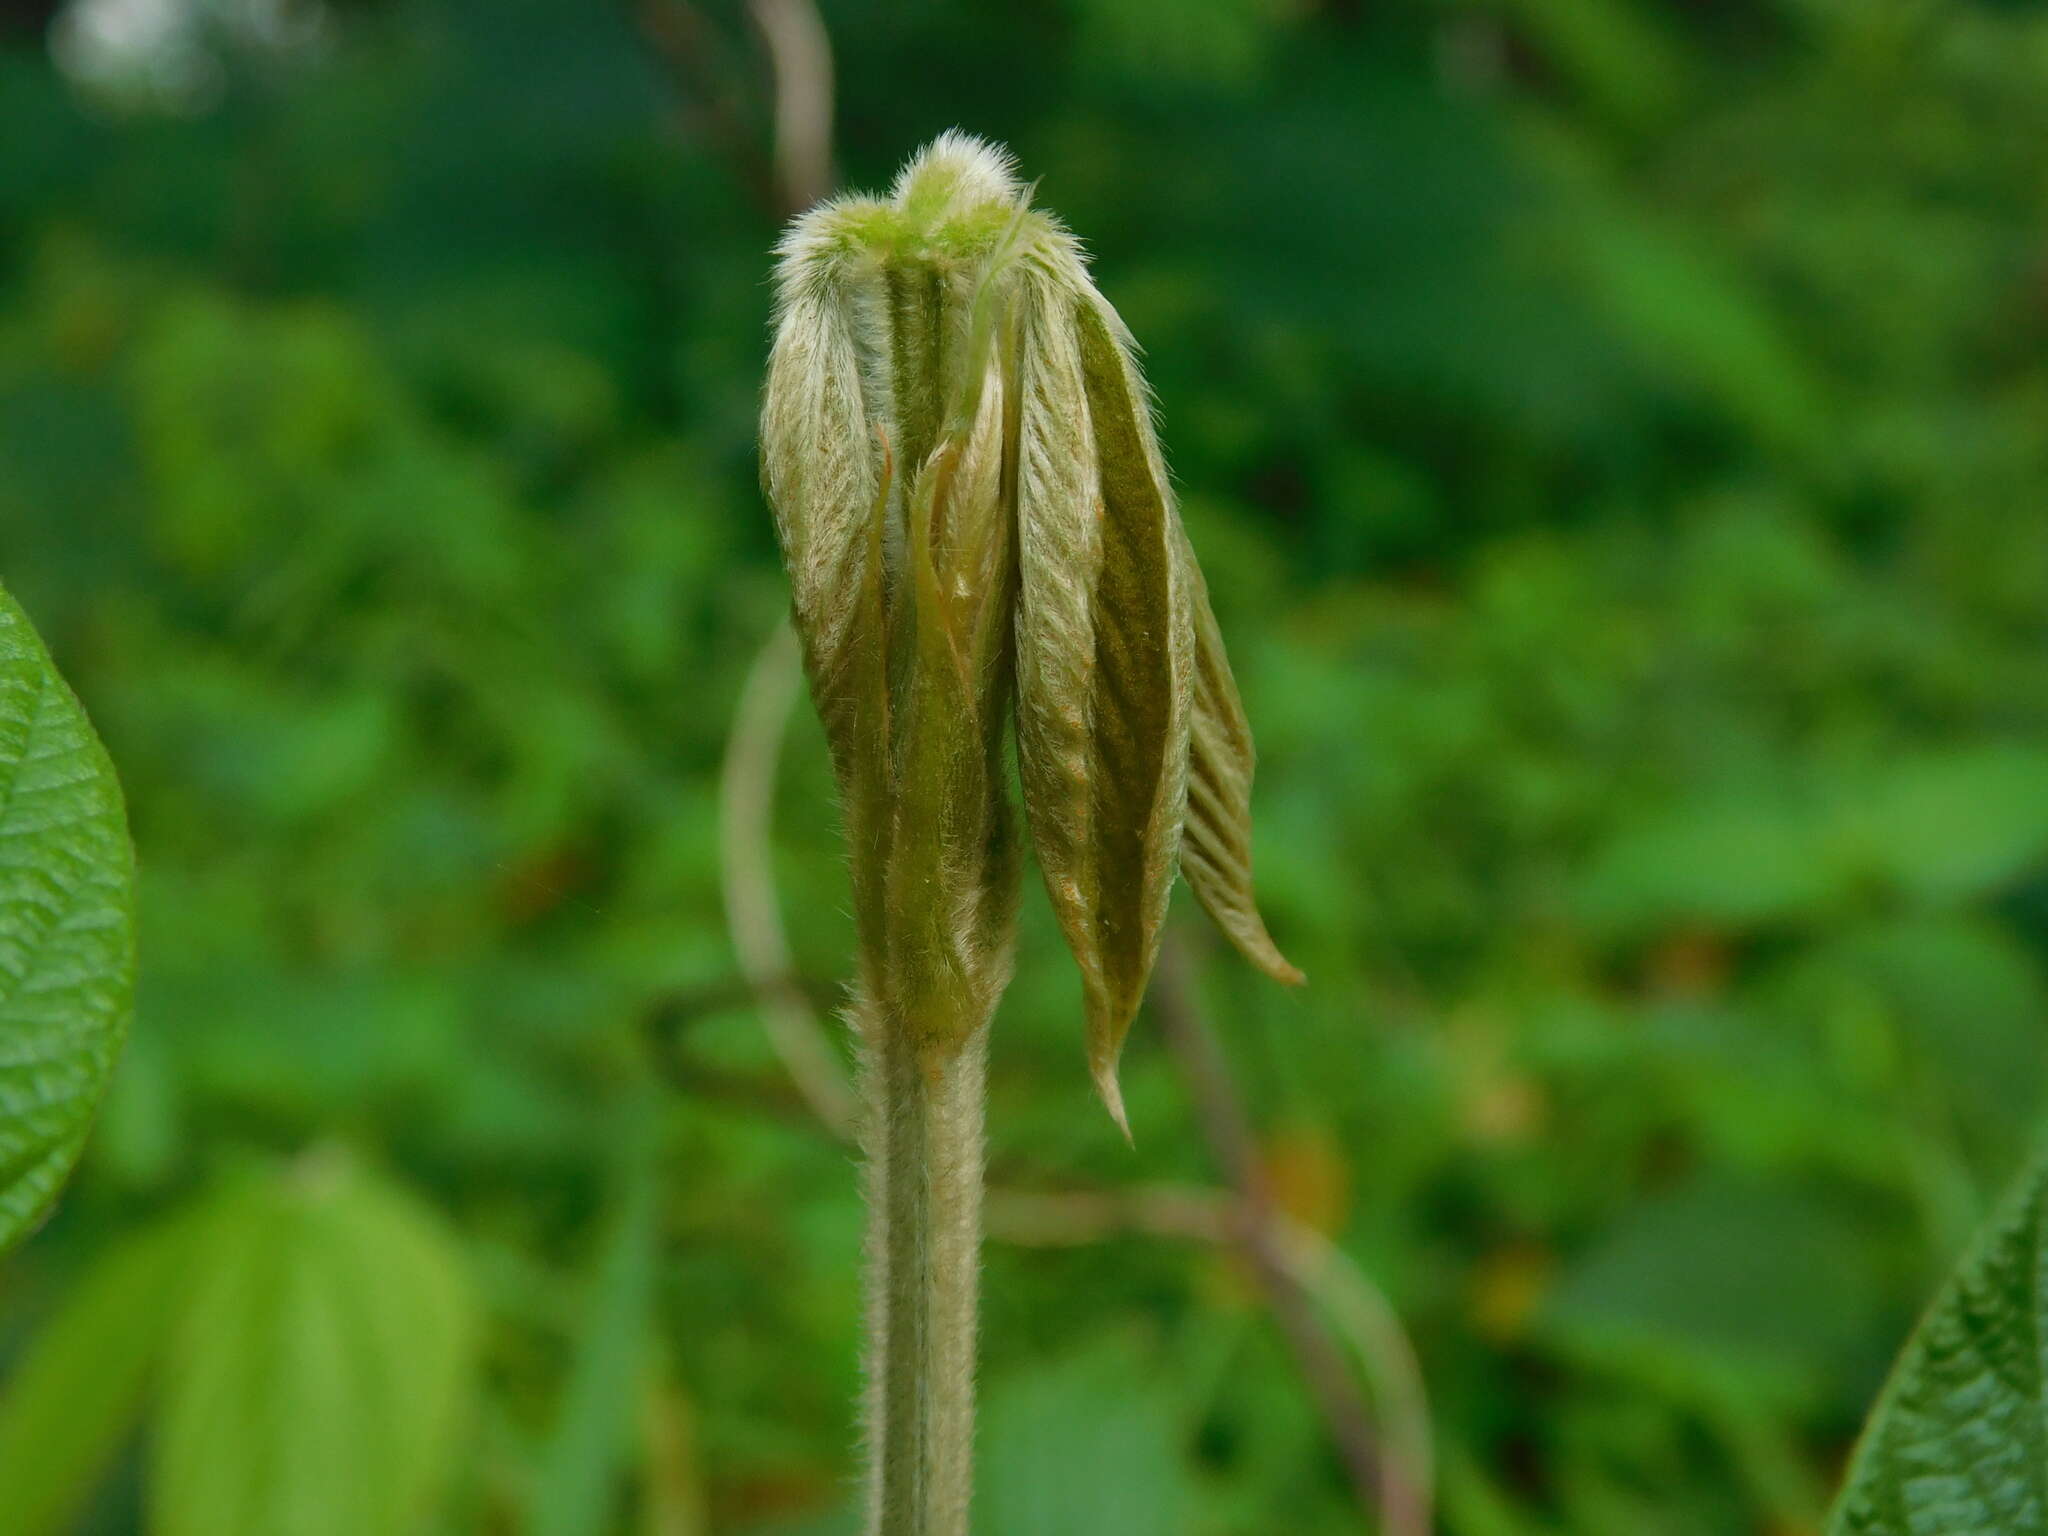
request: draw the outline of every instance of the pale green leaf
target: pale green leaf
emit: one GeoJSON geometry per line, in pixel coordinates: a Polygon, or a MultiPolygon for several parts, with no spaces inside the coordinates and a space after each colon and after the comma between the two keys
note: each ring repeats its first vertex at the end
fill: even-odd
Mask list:
{"type": "Polygon", "coordinates": [[[44,1216],[79,1154],[126,1033],[134,974],[133,861],[120,790],[110,761],[21,609],[0,590],[0,1252],[21,1238],[44,1216]]]}
{"type": "Polygon", "coordinates": [[[203,1257],[167,1361],[150,1487],[151,1530],[158,1536],[394,1536],[416,1528],[445,1469],[471,1378],[474,1319],[469,1287],[451,1238],[412,1201],[342,1162],[329,1158],[310,1161],[284,1176],[255,1181],[221,1198],[205,1222],[203,1257]]]}
{"type": "Polygon", "coordinates": [[[72,1289],[11,1372],[0,1405],[0,1479],[9,1536],[58,1536],[72,1529],[76,1516],[139,1419],[150,1374],[159,1357],[191,1268],[193,1224],[182,1218],[146,1228],[108,1250],[72,1289]]]}
{"type": "Polygon", "coordinates": [[[2043,1536],[2048,1530],[2048,1290],[2048,1157],[2037,1157],[1956,1270],[1913,1335],[1865,1428],[1845,1489],[1828,1525],[1829,1536],[2043,1536]]]}

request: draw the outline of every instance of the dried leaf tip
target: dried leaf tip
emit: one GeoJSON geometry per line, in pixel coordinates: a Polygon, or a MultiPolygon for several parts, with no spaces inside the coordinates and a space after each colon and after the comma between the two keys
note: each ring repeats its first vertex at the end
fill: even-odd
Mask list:
{"type": "Polygon", "coordinates": [[[1127,1146],[1134,1146],[1134,1137],[1120,1085],[1115,1054],[1106,1059],[1090,1063],[1091,1078],[1105,1109],[1125,1140],[1127,1146]]]}

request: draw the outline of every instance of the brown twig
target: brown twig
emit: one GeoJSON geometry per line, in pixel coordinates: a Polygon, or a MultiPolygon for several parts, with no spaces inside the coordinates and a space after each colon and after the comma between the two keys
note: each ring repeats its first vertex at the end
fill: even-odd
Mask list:
{"type": "Polygon", "coordinates": [[[1362,1504],[1377,1511],[1385,1536],[1426,1536],[1430,1525],[1426,1471],[1387,1452],[1370,1411],[1301,1275],[1305,1262],[1328,1257],[1303,1241],[1301,1224],[1289,1222],[1274,1200],[1254,1135],[1224,1054],[1194,994],[1184,952],[1170,941],[1161,957],[1153,989],[1153,1015],[1188,1085],[1198,1124],[1228,1184],[1235,1190],[1234,1237],[1251,1263],[1362,1504]]]}
{"type": "Polygon", "coordinates": [[[833,189],[834,67],[829,35],[812,0],[749,0],[748,11],[768,62],[773,151],[763,150],[757,118],[763,113],[735,83],[742,77],[728,65],[726,46],[700,8],[689,0],[628,0],[629,17],[676,87],[687,123],[726,161],[763,211],[780,222],[816,202],[833,189]]]}
{"type": "Polygon", "coordinates": [[[767,215],[779,219],[787,215],[773,158],[762,150],[740,94],[732,88],[737,73],[725,65],[715,32],[698,7],[688,0],[627,0],[629,18],[675,85],[685,123],[712,144],[767,215]]]}
{"type": "Polygon", "coordinates": [[[843,1067],[803,991],[793,981],[792,959],[778,902],[770,858],[774,798],[783,736],[801,681],[795,636],[787,623],[780,625],[747,671],[722,765],[719,790],[720,872],[728,926],[742,972],[753,989],[769,1041],[810,1109],[837,1137],[849,1137],[857,1106],[843,1067]]]}
{"type": "Polygon", "coordinates": [[[776,186],[784,216],[807,208],[831,191],[836,179],[833,166],[834,69],[829,36],[813,0],[750,0],[749,11],[768,53],[774,82],[774,162],[776,186]]]}

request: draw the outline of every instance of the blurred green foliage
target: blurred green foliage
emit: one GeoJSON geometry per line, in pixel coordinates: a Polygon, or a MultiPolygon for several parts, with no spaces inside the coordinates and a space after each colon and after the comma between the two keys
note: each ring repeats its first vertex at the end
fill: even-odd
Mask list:
{"type": "MultiPolygon", "coordinates": [[[[1204,978],[1288,1198],[1383,1284],[1413,1334],[1434,1398],[1445,1530],[1465,1536],[1811,1533],[1883,1368],[2040,1114],[2048,956],[2048,15],[2023,4],[1631,0],[1043,0],[998,8],[824,0],[839,65],[841,171],[865,186],[952,124],[1005,140],[1095,252],[1100,282],[1146,345],[1170,452],[1263,750],[1261,873],[1274,930],[1312,984],[1283,996],[1219,961],[1204,978]]],[[[474,1383],[440,1477],[445,1531],[847,1532],[860,1215],[849,1157],[796,1109],[737,987],[718,894],[715,777],[739,677],[785,603],[752,459],[774,219],[738,142],[768,141],[762,67],[736,4],[701,7],[721,117],[669,72],[667,0],[329,0],[319,8],[74,2],[43,39],[40,6],[0,8],[0,483],[0,568],[87,704],[124,775],[143,872],[144,960],[136,1038],[59,1217],[0,1271],[0,1375],[27,1382],[36,1338],[164,1222],[224,1199],[302,1200],[308,1148],[348,1145],[362,1201],[420,1224],[416,1271],[367,1282],[416,1328],[419,1371],[458,1370],[461,1296],[480,1310],[474,1383]],[[123,9],[178,21],[122,45],[123,9]]],[[[988,1256],[983,1474],[989,1532],[1348,1533],[1360,1523],[1286,1352],[1240,1269],[1208,1252],[1139,1237],[988,1256]]],[[[1090,1102],[1080,1058],[1078,985],[1036,898],[993,1049],[992,1174],[1014,1188],[1212,1178],[1180,1081],[1141,1023],[1125,1062],[1135,1155],[1090,1102]]],[[[791,735],[777,856],[802,974],[828,999],[852,949],[822,742],[807,719],[791,735]]],[[[82,1532],[137,1530],[204,1383],[178,1376],[83,1494],[82,1532]]],[[[315,1463],[382,1433],[373,1381],[326,1374],[333,1442],[277,1448],[315,1463]]]]}

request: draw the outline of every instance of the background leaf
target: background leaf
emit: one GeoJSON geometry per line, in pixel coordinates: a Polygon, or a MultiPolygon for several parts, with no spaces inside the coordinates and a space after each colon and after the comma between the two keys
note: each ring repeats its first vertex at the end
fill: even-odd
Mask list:
{"type": "Polygon", "coordinates": [[[649,1375],[645,1346],[651,1329],[658,1253],[658,1193],[651,1167],[633,1166],[624,1182],[618,1213],[585,1297],[572,1366],[552,1437],[542,1456],[530,1528],[532,1536],[600,1536],[616,1527],[617,1482],[632,1453],[634,1428],[649,1375]]]}
{"type": "Polygon", "coordinates": [[[1118,1344],[1038,1367],[1006,1381],[990,1393],[978,1437],[982,1467],[976,1497],[976,1525],[990,1536],[1038,1536],[1051,1531],[1070,1536],[1182,1536],[1189,1528],[1193,1500],[1172,1411],[1160,1392],[1143,1387],[1144,1366],[1135,1349],[1118,1344]]]}
{"type": "Polygon", "coordinates": [[[74,1519],[141,1414],[146,1388],[183,1296],[193,1254],[193,1222],[176,1218],[138,1231],[104,1253],[68,1295],[9,1378],[0,1405],[0,1481],[9,1536],[55,1536],[75,1529],[74,1519]]]}
{"type": "Polygon", "coordinates": [[[219,1198],[205,1220],[190,1300],[167,1358],[151,1480],[151,1528],[159,1536],[390,1536],[414,1529],[446,1468],[470,1383],[475,1318],[461,1262],[441,1226],[404,1197],[334,1156],[312,1157],[283,1175],[259,1178],[219,1198]]]}
{"type": "Polygon", "coordinates": [[[126,1031],[134,971],[133,863],[120,792],[110,760],[20,607],[0,589],[0,1252],[18,1240],[42,1217],[77,1158],[126,1031]]]}

